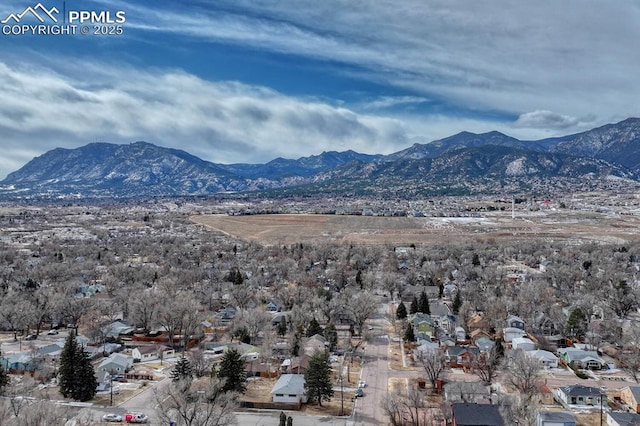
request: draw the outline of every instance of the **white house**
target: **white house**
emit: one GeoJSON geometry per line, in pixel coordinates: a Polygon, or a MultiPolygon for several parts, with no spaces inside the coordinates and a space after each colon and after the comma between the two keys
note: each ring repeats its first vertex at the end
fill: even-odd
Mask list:
{"type": "Polygon", "coordinates": [[[274,385],[271,392],[273,402],[290,403],[306,403],[307,399],[304,385],[305,385],[304,375],[294,374],[283,374],[274,385]]]}
{"type": "Polygon", "coordinates": [[[515,349],[519,349],[525,351],[532,351],[536,349],[535,344],[531,339],[524,337],[517,337],[512,339],[512,347],[515,351],[515,349]]]}
{"type": "Polygon", "coordinates": [[[564,411],[538,411],[536,418],[535,426],[576,426],[576,422],[575,417],[572,412],[564,411]]]}
{"type": "Polygon", "coordinates": [[[535,350],[531,351],[525,353],[530,357],[536,359],[545,367],[550,368],[558,368],[558,358],[552,353],[548,351],[542,350],[535,350]]]}
{"type": "Polygon", "coordinates": [[[157,360],[161,357],[164,359],[176,356],[175,355],[175,350],[172,349],[166,346],[146,345],[143,345],[132,349],[132,357],[135,362],[141,362],[157,360]]]}
{"type": "Polygon", "coordinates": [[[512,327],[508,327],[503,329],[503,340],[508,343],[511,343],[514,338],[524,337],[525,333],[522,329],[512,327]]]}

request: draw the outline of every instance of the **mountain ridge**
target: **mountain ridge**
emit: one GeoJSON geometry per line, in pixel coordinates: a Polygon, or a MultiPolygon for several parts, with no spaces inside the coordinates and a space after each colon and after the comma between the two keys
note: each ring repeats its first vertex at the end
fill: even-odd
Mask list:
{"type": "Polygon", "coordinates": [[[446,192],[448,187],[458,193],[462,187],[468,194],[484,187],[489,191],[499,191],[503,182],[509,181],[512,186],[530,187],[533,179],[595,182],[616,179],[622,182],[638,182],[640,173],[640,118],[631,118],[572,135],[533,141],[523,141],[496,131],[479,134],[464,132],[427,143],[417,143],[403,150],[387,155],[364,154],[353,151],[329,151],[296,159],[277,158],[263,164],[218,164],[204,160],[180,149],[160,147],[143,141],[120,145],[97,141],[75,149],[56,148],[35,158],[0,182],[0,195],[4,198],[31,196],[79,196],[118,197],[172,195],[203,195],[230,192],[287,190],[293,188],[333,191],[337,188],[351,187],[350,192],[357,192],[356,181],[362,188],[380,185],[401,190],[402,182],[409,182],[415,187],[424,187],[426,192],[446,192]]]}

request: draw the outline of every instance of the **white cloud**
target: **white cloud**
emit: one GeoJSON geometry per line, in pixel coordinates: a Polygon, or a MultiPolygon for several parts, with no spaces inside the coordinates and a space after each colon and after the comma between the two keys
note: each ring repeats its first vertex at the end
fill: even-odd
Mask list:
{"type": "Polygon", "coordinates": [[[538,110],[536,111],[530,112],[520,115],[514,124],[517,127],[532,128],[555,129],[566,129],[575,126],[580,122],[577,118],[559,114],[550,111],[538,110]]]}
{"type": "MultiPolygon", "coordinates": [[[[552,0],[518,3],[507,0],[495,0],[491,4],[458,0],[423,0],[360,2],[327,1],[301,3],[292,1],[264,2],[249,0],[219,0],[215,8],[159,10],[130,6],[142,20],[130,24],[146,31],[157,31],[199,38],[218,43],[228,43],[347,64],[363,70],[361,74],[380,82],[410,89],[428,98],[438,97],[458,107],[499,112],[514,116],[540,109],[576,117],[594,114],[603,122],[640,113],[636,102],[640,89],[633,78],[640,72],[640,56],[632,54],[640,37],[640,7],[626,2],[613,3],[607,0],[570,0],[559,3],[552,0]]],[[[350,72],[337,66],[335,72],[350,72]]]]}
{"type": "MultiPolygon", "coordinates": [[[[144,140],[164,146],[181,148],[204,159],[216,162],[264,162],[279,156],[294,158],[322,151],[352,149],[367,153],[391,152],[407,145],[406,125],[397,119],[357,113],[347,108],[333,106],[322,102],[288,96],[266,88],[234,82],[210,82],[181,71],[144,72],[138,69],[100,64],[83,64],[83,73],[70,78],[47,69],[0,64],[0,132],[3,136],[3,144],[12,151],[14,167],[7,169],[12,164],[0,164],[6,174],[32,159],[34,151],[40,149],[42,153],[56,147],[76,147],[97,140],[120,143],[144,140]]],[[[74,68],[73,60],[65,65],[74,68]]]]}

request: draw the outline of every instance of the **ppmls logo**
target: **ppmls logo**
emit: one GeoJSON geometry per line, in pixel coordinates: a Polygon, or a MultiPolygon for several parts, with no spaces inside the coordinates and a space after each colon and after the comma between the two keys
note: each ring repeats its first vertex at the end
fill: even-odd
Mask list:
{"type": "Polygon", "coordinates": [[[3,20],[0,23],[4,24],[8,24],[12,22],[19,23],[25,15],[32,14],[39,21],[42,23],[45,23],[45,19],[41,16],[47,16],[52,22],[57,24],[58,20],[54,14],[58,15],[59,11],[56,7],[52,7],[50,10],[41,4],[43,3],[38,3],[35,7],[28,6],[22,13],[16,14],[12,13],[3,20]]]}
{"type": "Polygon", "coordinates": [[[122,25],[126,20],[126,15],[124,11],[90,10],[66,10],[66,5],[64,1],[62,15],[57,7],[48,8],[39,2],[34,6],[29,6],[19,13],[11,13],[4,19],[0,21],[2,25],[2,34],[11,36],[26,35],[98,35],[102,36],[109,35],[122,35],[124,31],[122,25]]]}

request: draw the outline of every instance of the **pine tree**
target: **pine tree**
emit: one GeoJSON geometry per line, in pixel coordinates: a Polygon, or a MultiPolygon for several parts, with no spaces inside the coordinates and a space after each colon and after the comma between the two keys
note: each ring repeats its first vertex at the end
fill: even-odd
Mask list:
{"type": "Polygon", "coordinates": [[[324,331],[324,336],[326,340],[329,344],[329,350],[332,350],[337,346],[338,342],[338,336],[336,328],[334,323],[330,322],[327,326],[324,331]]]}
{"type": "Polygon", "coordinates": [[[326,352],[317,352],[311,359],[307,370],[304,375],[305,379],[305,388],[307,392],[308,401],[315,401],[322,407],[322,400],[329,401],[334,392],[333,392],[331,380],[331,370],[328,355],[326,352]]]}
{"type": "Polygon", "coordinates": [[[414,314],[418,312],[419,312],[419,306],[418,299],[414,296],[411,303],[410,308],[410,314],[414,314]]]}
{"type": "Polygon", "coordinates": [[[77,350],[77,344],[74,331],[70,331],[60,355],[58,375],[58,379],[59,391],[64,398],[71,397],[75,388],[75,370],[77,350]]]}
{"type": "Polygon", "coordinates": [[[314,318],[312,318],[309,322],[309,324],[307,328],[306,335],[308,337],[314,336],[314,335],[318,334],[322,335],[323,331],[322,327],[319,325],[318,321],[314,318]]]}
{"type": "Polygon", "coordinates": [[[420,295],[418,311],[428,315],[430,315],[430,310],[429,301],[427,295],[425,291],[422,291],[421,295],[420,295]]]}
{"type": "Polygon", "coordinates": [[[218,372],[218,377],[226,380],[225,381],[222,392],[235,391],[243,394],[246,390],[246,385],[245,381],[247,376],[245,368],[245,364],[238,350],[232,349],[226,352],[222,358],[218,372]]]}
{"type": "Polygon", "coordinates": [[[188,359],[183,356],[178,361],[172,370],[170,374],[173,382],[177,382],[181,380],[191,380],[193,377],[193,369],[188,359]]]}
{"type": "Polygon", "coordinates": [[[10,382],[10,378],[8,374],[1,364],[0,365],[0,395],[3,395],[4,391],[4,389],[8,386],[10,382]]]}
{"type": "Polygon", "coordinates": [[[98,384],[93,366],[88,355],[81,346],[77,346],[76,358],[78,363],[76,370],[76,378],[77,380],[75,388],[72,394],[73,399],[84,402],[92,399],[96,393],[98,384]]]}
{"type": "Polygon", "coordinates": [[[285,413],[281,411],[279,418],[279,426],[286,426],[286,423],[287,417],[285,413]]]}
{"type": "Polygon", "coordinates": [[[414,342],[415,340],[415,335],[413,327],[411,323],[410,322],[407,326],[407,327],[405,330],[404,336],[404,340],[410,342],[414,342]]]}
{"type": "Polygon", "coordinates": [[[60,364],[58,372],[58,381],[60,392],[64,397],[70,398],[81,401],[87,401],[93,398],[96,392],[96,388],[98,384],[93,367],[89,358],[83,347],[78,346],[73,330],[68,336],[60,356],[60,364]]]}
{"type": "Polygon", "coordinates": [[[462,300],[461,295],[459,290],[457,290],[452,305],[452,309],[453,313],[457,315],[459,312],[460,308],[462,305],[462,300]]]}
{"type": "Polygon", "coordinates": [[[278,321],[277,330],[277,334],[280,336],[285,336],[287,331],[287,324],[285,319],[283,318],[282,320],[278,321]]]}
{"type": "Polygon", "coordinates": [[[407,312],[406,307],[403,302],[400,302],[400,303],[396,311],[396,318],[401,320],[407,318],[407,312]]]}

